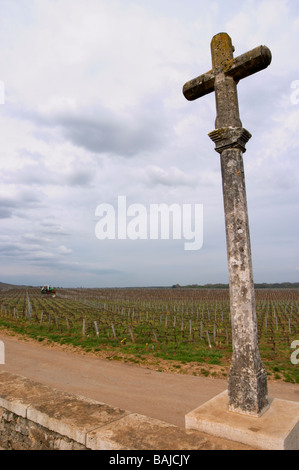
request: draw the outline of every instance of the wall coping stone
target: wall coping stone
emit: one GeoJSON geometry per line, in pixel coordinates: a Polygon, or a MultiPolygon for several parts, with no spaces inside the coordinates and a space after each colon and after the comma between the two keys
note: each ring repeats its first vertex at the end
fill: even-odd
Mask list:
{"type": "Polygon", "coordinates": [[[4,371],[0,371],[0,407],[26,420],[28,426],[31,422],[41,426],[51,432],[59,434],[80,444],[91,450],[244,450],[253,449],[248,446],[225,439],[218,438],[195,430],[187,430],[159,420],[117,408],[95,400],[62,391],[21,376],[12,374],[4,371]]]}

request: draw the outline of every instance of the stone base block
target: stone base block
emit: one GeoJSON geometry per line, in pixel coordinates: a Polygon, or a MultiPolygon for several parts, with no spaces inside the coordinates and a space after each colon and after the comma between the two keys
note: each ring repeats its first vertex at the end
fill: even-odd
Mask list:
{"type": "Polygon", "coordinates": [[[264,450],[299,450],[299,403],[290,401],[273,398],[269,399],[270,405],[267,411],[258,417],[240,414],[235,412],[229,411],[229,403],[227,390],[190,412],[185,417],[185,421],[186,429],[191,429],[200,431],[212,435],[228,439],[252,446],[264,450]]]}

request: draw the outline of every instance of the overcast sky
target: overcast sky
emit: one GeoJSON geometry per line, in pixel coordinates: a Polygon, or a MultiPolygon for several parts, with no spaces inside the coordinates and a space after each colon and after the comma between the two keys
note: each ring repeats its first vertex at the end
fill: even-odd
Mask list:
{"type": "MultiPolygon", "coordinates": [[[[207,134],[215,128],[215,93],[189,103],[181,92],[185,82],[211,69],[210,42],[215,33],[226,32],[232,37],[236,56],[260,45],[267,45],[272,53],[272,63],[267,69],[243,80],[237,85],[242,125],[252,134],[244,158],[254,275],[255,282],[299,281],[299,194],[299,69],[298,65],[299,5],[297,0],[86,0],[0,0],[0,73],[2,100],[0,107],[0,155],[1,171],[0,206],[0,281],[36,285],[47,283],[57,286],[113,287],[228,282],[224,217],[219,156],[207,134]],[[143,223],[148,223],[152,204],[163,204],[203,208],[203,243],[199,250],[184,250],[185,238],[143,239],[119,238],[100,240],[95,229],[101,219],[98,207],[113,207],[118,218],[118,199],[121,195],[128,207],[138,203],[148,214],[143,223]]],[[[138,220],[128,213],[127,224],[138,220]]]]}

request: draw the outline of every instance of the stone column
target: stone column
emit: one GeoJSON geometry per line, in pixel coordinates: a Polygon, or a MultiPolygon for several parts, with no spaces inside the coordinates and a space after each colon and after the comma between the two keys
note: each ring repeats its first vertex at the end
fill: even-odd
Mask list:
{"type": "Polygon", "coordinates": [[[258,416],[268,407],[267,377],[261,361],[258,346],[255,295],[252,271],[252,262],[244,171],[243,164],[243,154],[246,150],[245,145],[251,136],[247,130],[241,127],[223,127],[210,133],[209,136],[216,145],[215,149],[221,156],[221,165],[225,219],[230,292],[230,301],[232,330],[233,356],[228,381],[229,409],[233,411],[258,416]]]}

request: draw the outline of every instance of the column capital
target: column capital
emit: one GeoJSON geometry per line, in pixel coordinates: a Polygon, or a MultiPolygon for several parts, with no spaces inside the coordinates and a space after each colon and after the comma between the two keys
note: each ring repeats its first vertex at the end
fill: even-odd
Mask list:
{"type": "Polygon", "coordinates": [[[251,135],[245,128],[239,127],[223,127],[217,129],[213,131],[208,134],[211,139],[215,144],[215,150],[219,153],[226,149],[231,148],[238,148],[244,153],[246,150],[245,146],[251,137],[251,135]]]}

